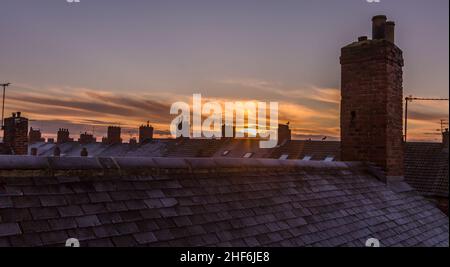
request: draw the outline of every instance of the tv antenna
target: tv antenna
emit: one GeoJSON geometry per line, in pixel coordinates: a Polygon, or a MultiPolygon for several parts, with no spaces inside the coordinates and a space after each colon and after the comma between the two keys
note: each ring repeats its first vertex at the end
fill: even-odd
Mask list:
{"type": "Polygon", "coordinates": [[[4,111],[5,101],[6,91],[6,87],[10,86],[10,83],[2,83],[4,84],[0,84],[3,88],[2,106],[2,110],[1,125],[1,129],[5,128],[4,127],[4,111]]]}
{"type": "Polygon", "coordinates": [[[430,98],[414,97],[411,95],[406,97],[405,98],[405,107],[404,132],[404,142],[408,141],[407,140],[407,129],[408,123],[407,125],[408,119],[408,103],[411,102],[411,103],[414,101],[449,101],[449,99],[447,98],[430,98]]]}

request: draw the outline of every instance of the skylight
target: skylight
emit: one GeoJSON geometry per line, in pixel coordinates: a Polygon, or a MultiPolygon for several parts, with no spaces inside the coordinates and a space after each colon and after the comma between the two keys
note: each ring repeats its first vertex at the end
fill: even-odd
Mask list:
{"type": "Polygon", "coordinates": [[[328,156],[323,160],[326,162],[332,162],[334,160],[334,156],[328,156]]]}
{"type": "Polygon", "coordinates": [[[251,158],[253,155],[253,153],[249,152],[247,153],[242,157],[247,158],[251,158]]]}
{"type": "Polygon", "coordinates": [[[301,160],[307,161],[311,160],[312,156],[308,155],[307,155],[301,160]]]}
{"type": "Polygon", "coordinates": [[[281,160],[285,160],[288,159],[289,155],[290,154],[285,154],[281,155],[279,159],[281,160]]]}

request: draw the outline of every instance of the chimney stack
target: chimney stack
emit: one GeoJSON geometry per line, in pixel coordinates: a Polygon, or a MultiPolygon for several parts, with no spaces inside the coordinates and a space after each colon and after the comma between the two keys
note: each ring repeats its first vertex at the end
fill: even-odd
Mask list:
{"type": "Polygon", "coordinates": [[[403,179],[404,172],[403,161],[404,154],[403,149],[402,131],[403,111],[403,97],[402,76],[403,58],[402,51],[393,42],[393,23],[386,23],[386,16],[377,16],[372,19],[373,23],[373,40],[355,42],[342,48],[340,61],[341,65],[341,113],[340,117],[341,135],[341,161],[357,161],[371,163],[381,168],[385,174],[386,182],[397,181],[403,179]]]}
{"type": "Polygon", "coordinates": [[[139,143],[141,144],[151,142],[153,139],[153,128],[149,123],[149,121],[148,120],[146,125],[141,125],[139,128],[139,143]]]}
{"type": "Polygon", "coordinates": [[[109,144],[113,145],[114,144],[118,144],[122,143],[121,134],[121,127],[109,126],[108,125],[107,132],[107,136],[105,140],[106,143],[109,144]]]}
{"type": "Polygon", "coordinates": [[[28,119],[20,116],[20,112],[16,113],[12,113],[12,117],[6,118],[4,120],[4,129],[3,127],[4,133],[3,142],[11,148],[13,153],[17,155],[28,155],[28,119]]]}

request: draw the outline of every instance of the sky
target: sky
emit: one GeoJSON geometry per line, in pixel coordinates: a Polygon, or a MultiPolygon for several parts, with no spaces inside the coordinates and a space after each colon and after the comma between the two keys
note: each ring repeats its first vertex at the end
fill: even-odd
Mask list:
{"type": "MultiPolygon", "coordinates": [[[[168,135],[169,123],[175,116],[169,114],[171,103],[178,101],[190,101],[194,93],[201,93],[205,100],[228,101],[251,100],[279,102],[281,124],[289,121],[295,139],[330,137],[338,140],[339,133],[340,69],[339,60],[340,48],[356,40],[359,35],[371,36],[371,17],[383,13],[396,22],[396,44],[404,51],[404,94],[420,97],[449,97],[449,0],[383,0],[379,3],[369,3],[365,0],[178,0],[151,1],[137,0],[82,0],[78,3],[69,3],[65,0],[0,0],[0,35],[0,82],[12,82],[7,92],[6,115],[18,110],[31,120],[29,125],[41,129],[45,137],[53,137],[58,128],[68,128],[76,138],[81,131],[93,132],[98,137],[104,136],[107,124],[123,126],[124,139],[135,136],[137,127],[149,120],[155,128],[155,133],[162,137],[168,135]]],[[[415,102],[410,105],[408,129],[410,140],[440,141],[440,120],[448,118],[448,101],[435,102],[415,102]]]]}

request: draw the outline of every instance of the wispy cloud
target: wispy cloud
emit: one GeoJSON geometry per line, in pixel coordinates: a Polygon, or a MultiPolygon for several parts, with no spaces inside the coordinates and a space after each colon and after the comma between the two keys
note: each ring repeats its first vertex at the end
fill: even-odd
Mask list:
{"type": "MultiPolygon", "coordinates": [[[[156,134],[166,138],[169,134],[169,124],[174,116],[169,114],[170,107],[173,102],[180,101],[192,103],[192,95],[183,95],[167,92],[135,94],[126,92],[120,93],[113,93],[109,91],[84,88],[60,87],[37,88],[24,84],[20,84],[22,91],[12,91],[8,94],[7,103],[7,112],[20,111],[32,119],[30,125],[42,129],[46,136],[54,136],[58,128],[63,127],[71,129],[74,133],[90,131],[94,128],[98,136],[103,136],[107,125],[122,125],[124,135],[135,136],[139,125],[149,120],[154,127],[156,134]]],[[[279,117],[280,123],[290,122],[293,136],[297,138],[317,138],[327,136],[331,139],[339,138],[339,116],[340,90],[333,88],[321,88],[313,86],[303,89],[286,88],[283,84],[253,79],[230,79],[218,81],[225,86],[235,88],[245,87],[257,90],[255,96],[263,96],[267,99],[244,98],[225,96],[216,97],[204,96],[203,101],[215,101],[219,103],[241,101],[279,101],[279,117]]],[[[441,119],[448,118],[448,102],[427,103],[418,102],[410,106],[409,119],[409,134],[410,140],[439,140],[439,134],[436,130],[440,127],[439,123],[441,119]]]]}

